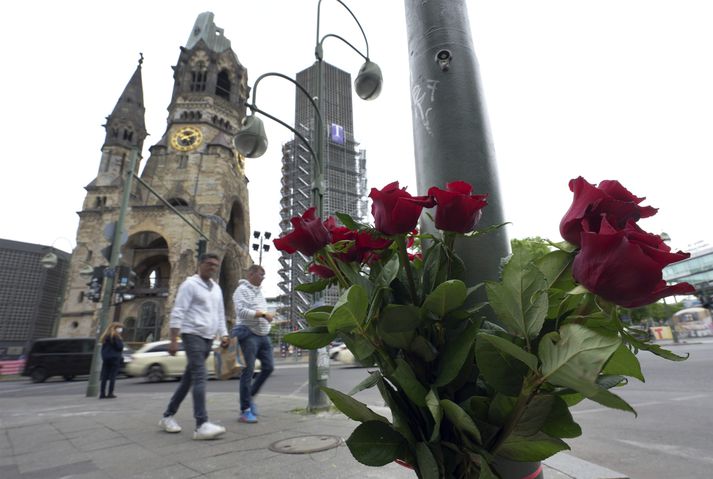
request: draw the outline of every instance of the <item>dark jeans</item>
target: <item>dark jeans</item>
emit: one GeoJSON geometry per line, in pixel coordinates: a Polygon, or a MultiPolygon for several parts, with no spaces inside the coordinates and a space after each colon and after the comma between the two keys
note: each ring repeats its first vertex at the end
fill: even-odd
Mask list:
{"type": "Polygon", "coordinates": [[[116,378],[120,368],[121,359],[115,357],[115,359],[102,360],[102,365],[100,377],[101,378],[100,393],[100,397],[104,397],[107,395],[106,390],[107,381],[109,384],[108,395],[112,395],[114,391],[116,378]]]}
{"type": "Polygon", "coordinates": [[[260,336],[252,333],[252,332],[239,342],[243,353],[246,365],[241,373],[240,380],[240,403],[241,411],[249,409],[253,396],[257,395],[261,387],[274,369],[273,360],[272,345],[269,336],[260,336]],[[261,370],[257,377],[253,381],[253,376],[256,358],[260,360],[261,364],[261,370]]]}
{"type": "Polygon", "coordinates": [[[206,388],[207,374],[205,362],[211,351],[212,340],[191,334],[181,334],[187,360],[187,365],[178,387],[174,393],[165,412],[164,417],[175,415],[189,390],[192,389],[194,417],[196,421],[196,427],[200,427],[208,418],[205,405],[206,399],[206,388]]]}

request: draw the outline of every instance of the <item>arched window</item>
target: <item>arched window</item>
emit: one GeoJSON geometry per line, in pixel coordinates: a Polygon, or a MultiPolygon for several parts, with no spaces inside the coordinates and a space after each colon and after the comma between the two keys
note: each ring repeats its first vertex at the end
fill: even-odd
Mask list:
{"type": "Polygon", "coordinates": [[[147,302],[141,305],[138,323],[136,330],[136,341],[147,342],[158,340],[160,336],[161,324],[158,313],[158,305],[154,302],[147,302]]]}
{"type": "Polygon", "coordinates": [[[158,271],[154,268],[149,274],[148,278],[149,280],[149,288],[153,288],[152,289],[157,287],[158,277],[158,271]]]}
{"type": "Polygon", "coordinates": [[[205,91],[206,87],[207,77],[207,70],[200,71],[191,71],[191,78],[190,91],[195,92],[201,92],[205,91]]]}
{"type": "Polygon", "coordinates": [[[124,331],[122,335],[123,339],[128,342],[135,342],[136,340],[135,336],[136,332],[136,318],[129,316],[124,321],[124,331]]]}
{"type": "Polygon", "coordinates": [[[189,206],[188,202],[185,199],[181,198],[172,198],[168,200],[169,204],[175,207],[183,206],[184,207],[189,206]]]}
{"type": "Polygon", "coordinates": [[[225,99],[228,100],[230,99],[231,84],[228,72],[227,70],[221,70],[218,75],[217,79],[216,90],[216,95],[225,99]]]}

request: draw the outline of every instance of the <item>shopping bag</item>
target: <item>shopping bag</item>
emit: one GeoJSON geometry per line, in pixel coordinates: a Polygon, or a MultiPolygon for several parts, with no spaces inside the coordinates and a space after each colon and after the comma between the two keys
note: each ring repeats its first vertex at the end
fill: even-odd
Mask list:
{"type": "Polygon", "coordinates": [[[226,380],[238,375],[245,365],[245,361],[237,339],[238,338],[232,337],[225,348],[221,346],[218,350],[218,354],[215,355],[215,366],[216,376],[222,380],[226,380]]]}

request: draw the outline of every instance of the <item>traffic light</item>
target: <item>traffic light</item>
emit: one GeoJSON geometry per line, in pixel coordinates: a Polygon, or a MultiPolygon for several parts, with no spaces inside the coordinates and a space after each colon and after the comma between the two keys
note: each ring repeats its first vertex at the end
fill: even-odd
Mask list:
{"type": "Polygon", "coordinates": [[[129,266],[123,266],[123,265],[119,267],[117,282],[117,289],[127,290],[132,289],[135,287],[137,275],[129,266]]]}
{"type": "Polygon", "coordinates": [[[102,287],[103,283],[105,266],[94,267],[93,273],[91,279],[87,284],[89,287],[87,294],[86,293],[87,298],[94,302],[100,302],[101,300],[102,287]]]}
{"type": "Polygon", "coordinates": [[[207,240],[202,238],[198,240],[197,245],[197,256],[199,257],[204,254],[206,253],[207,244],[207,240]]]}

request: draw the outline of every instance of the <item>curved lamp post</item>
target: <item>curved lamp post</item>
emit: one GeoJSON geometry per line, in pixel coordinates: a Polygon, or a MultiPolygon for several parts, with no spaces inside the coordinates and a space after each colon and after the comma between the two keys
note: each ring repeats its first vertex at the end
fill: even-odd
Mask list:
{"type": "MultiPolygon", "coordinates": [[[[241,128],[234,138],[234,145],[243,155],[249,158],[260,157],[267,149],[268,143],[262,121],[254,114],[259,113],[281,124],[293,132],[307,147],[314,160],[312,180],[312,201],[319,217],[323,217],[323,209],[324,125],[321,113],[322,109],[323,43],[328,38],[335,38],[340,40],[363,58],[365,63],[360,68],[354,83],[356,94],[363,100],[373,100],[379,96],[383,83],[381,71],[377,64],[370,60],[368,42],[362,26],[354,14],[342,0],[335,0],[347,10],[358,26],[364,39],[366,53],[362,52],[343,37],[330,33],[320,37],[320,20],[322,0],[318,0],[315,55],[317,61],[316,102],[304,87],[291,78],[279,73],[267,73],[259,76],[254,85],[252,104],[246,105],[253,114],[243,120],[241,128]],[[259,109],[256,103],[257,85],[266,76],[277,76],[288,80],[307,96],[318,117],[318,124],[312,139],[315,148],[295,129],[281,120],[259,109]]],[[[312,349],[309,353],[309,376],[308,411],[315,411],[328,408],[329,404],[326,395],[319,386],[326,386],[328,374],[328,357],[326,361],[327,372],[320,372],[318,367],[319,351],[312,349]]],[[[314,302],[318,303],[320,299],[316,298],[314,302]]],[[[322,353],[326,357],[326,350],[322,353]]]]}
{"type": "Polygon", "coordinates": [[[318,76],[319,85],[318,90],[320,94],[319,97],[321,100],[321,64],[323,60],[323,42],[328,38],[336,38],[340,40],[348,46],[363,58],[365,62],[361,67],[354,82],[354,87],[357,94],[362,100],[373,100],[379,96],[383,82],[381,71],[377,64],[371,61],[369,57],[369,51],[368,40],[360,23],[354,14],[342,0],[335,0],[347,10],[356,23],[361,32],[364,39],[366,50],[365,54],[344,38],[335,34],[327,34],[320,38],[320,24],[321,6],[322,0],[319,0],[317,10],[316,42],[315,51],[315,56],[320,65],[320,69],[318,76]]]}
{"type": "Polygon", "coordinates": [[[262,120],[254,114],[258,113],[265,116],[280,124],[295,134],[304,144],[313,158],[312,179],[312,202],[317,209],[317,213],[321,216],[323,212],[322,173],[322,163],[321,148],[317,147],[317,153],[306,138],[294,128],[280,119],[260,109],[257,105],[257,89],[260,81],[268,77],[277,77],[282,78],[294,84],[308,99],[314,108],[318,119],[318,132],[323,129],[321,111],[307,90],[295,80],[286,75],[275,72],[269,72],[259,76],[253,86],[252,93],[253,101],[245,106],[251,110],[252,114],[244,118],[240,129],[234,137],[233,142],[237,150],[247,158],[254,158],[262,156],[266,152],[268,145],[268,141],[262,120]]]}

